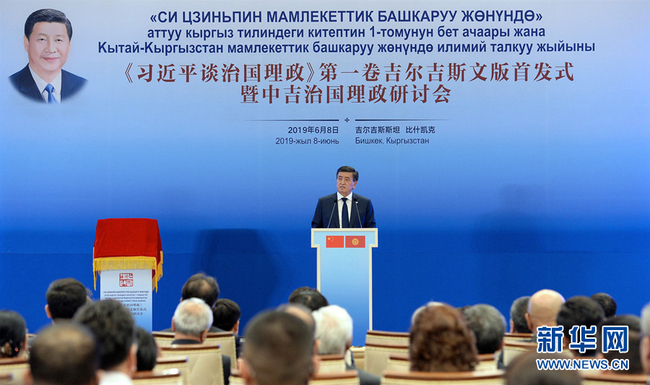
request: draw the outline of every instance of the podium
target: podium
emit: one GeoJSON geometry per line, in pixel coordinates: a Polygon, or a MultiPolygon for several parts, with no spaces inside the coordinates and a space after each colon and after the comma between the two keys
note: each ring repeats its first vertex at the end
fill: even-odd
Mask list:
{"type": "Polygon", "coordinates": [[[364,344],[366,332],[372,329],[372,249],[378,246],[378,230],[374,228],[347,228],[343,229],[329,228],[327,229],[312,229],[311,236],[312,248],[317,248],[317,289],[327,298],[329,303],[333,305],[338,305],[346,309],[353,319],[353,346],[359,346],[364,344]]]}
{"type": "Polygon", "coordinates": [[[157,220],[142,218],[112,218],[97,220],[96,234],[93,252],[93,263],[94,281],[96,290],[96,273],[101,275],[100,299],[115,299],[121,302],[129,309],[137,324],[147,330],[152,331],[153,310],[152,305],[152,293],[157,287],[158,280],[162,277],[162,248],[157,220]]]}

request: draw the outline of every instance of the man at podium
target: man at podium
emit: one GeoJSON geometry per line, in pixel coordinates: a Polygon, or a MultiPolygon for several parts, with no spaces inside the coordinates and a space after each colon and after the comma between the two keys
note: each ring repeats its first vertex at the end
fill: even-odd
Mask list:
{"type": "Polygon", "coordinates": [[[319,198],[311,226],[313,228],[376,228],[376,223],[374,217],[374,210],[370,199],[357,194],[352,193],[358,182],[359,174],[353,167],[347,166],[342,166],[337,170],[336,177],[337,193],[329,195],[319,198]]]}

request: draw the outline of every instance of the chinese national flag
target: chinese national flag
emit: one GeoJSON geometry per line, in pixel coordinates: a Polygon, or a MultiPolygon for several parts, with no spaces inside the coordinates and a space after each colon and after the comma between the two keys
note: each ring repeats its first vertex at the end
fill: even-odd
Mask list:
{"type": "Polygon", "coordinates": [[[365,236],[346,236],[345,239],[345,247],[348,248],[365,248],[365,236]]]}
{"type": "Polygon", "coordinates": [[[343,248],[344,246],[344,236],[327,236],[326,239],[326,248],[343,248]]]}

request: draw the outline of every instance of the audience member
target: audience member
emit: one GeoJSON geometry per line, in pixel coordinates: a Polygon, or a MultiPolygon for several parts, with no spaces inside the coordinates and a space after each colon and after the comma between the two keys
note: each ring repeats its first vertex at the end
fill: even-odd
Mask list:
{"type": "Polygon", "coordinates": [[[548,355],[541,354],[534,351],[530,351],[519,355],[513,359],[506,370],[505,379],[505,385],[581,385],[582,379],[578,371],[564,370],[538,370],[536,363],[537,359],[548,358],[548,355]]]}
{"type": "Polygon", "coordinates": [[[46,292],[46,300],[45,313],[54,323],[58,320],[71,320],[78,309],[90,301],[85,286],[80,282],[73,278],[65,278],[56,280],[50,284],[46,292]]]}
{"type": "Polygon", "coordinates": [[[504,316],[493,306],[485,304],[478,304],[464,309],[463,315],[470,327],[474,332],[478,354],[487,354],[494,353],[501,349],[506,328],[506,322],[504,316]]]}
{"type": "MultiPolygon", "coordinates": [[[[212,309],[214,307],[219,295],[219,287],[215,278],[202,273],[198,273],[191,276],[185,283],[182,288],[181,295],[181,302],[191,298],[197,298],[201,299],[212,309]]],[[[211,324],[209,332],[222,332],[227,331],[212,325],[211,324]]],[[[172,332],[171,328],[166,329],[162,332],[172,332]]]]}
{"type": "Polygon", "coordinates": [[[444,303],[435,301],[431,301],[421,306],[414,311],[411,317],[410,325],[412,326],[414,323],[416,318],[419,314],[421,311],[430,306],[446,305],[444,303]]]}
{"type": "Polygon", "coordinates": [[[239,330],[241,311],[237,303],[229,299],[218,299],[213,309],[213,325],[223,330],[232,332],[237,334],[239,330]]]}
{"type": "Polygon", "coordinates": [[[245,339],[243,359],[240,365],[241,375],[247,385],[306,385],[316,366],[313,356],[313,334],[306,323],[292,314],[278,310],[263,312],[252,319],[247,326],[245,333],[245,339]]]}
{"type": "Polygon", "coordinates": [[[95,385],[99,383],[97,371],[99,363],[99,348],[94,337],[86,327],[73,322],[66,322],[53,325],[40,332],[36,338],[30,352],[29,361],[30,370],[26,376],[25,381],[27,385],[95,385]]]}
{"type": "Polygon", "coordinates": [[[319,349],[320,341],[316,337],[316,323],[312,311],[303,305],[295,303],[295,304],[290,303],[281,305],[277,309],[277,311],[283,312],[294,315],[304,322],[308,327],[311,333],[312,337],[314,341],[314,349],[313,354],[318,362],[317,357],[319,349]]]}
{"type": "MultiPolygon", "coordinates": [[[[174,345],[191,345],[204,343],[213,321],[213,314],[209,306],[202,300],[198,298],[190,298],[182,301],[177,307],[172,320],[172,330],[174,333],[174,339],[171,344],[174,345]]],[[[229,384],[231,361],[232,358],[226,355],[222,355],[222,362],[224,378],[224,384],[229,384]]]]}
{"type": "Polygon", "coordinates": [[[602,326],[628,326],[628,351],[622,354],[620,351],[610,350],[603,354],[603,338],[602,327],[599,326],[596,338],[598,344],[597,355],[600,358],[605,358],[611,365],[613,360],[619,360],[627,359],[629,364],[627,369],[612,370],[610,373],[615,374],[641,374],[644,372],[642,363],[641,352],[641,338],[640,329],[641,321],[639,317],[631,315],[621,315],[607,318],[602,324],[602,326]]]}
{"type": "Polygon", "coordinates": [[[330,305],[327,300],[318,290],[311,288],[306,287],[302,287],[295,290],[292,293],[289,298],[289,303],[294,304],[300,304],[309,308],[312,312],[319,309],[322,307],[330,305]]]}
{"type": "Polygon", "coordinates": [[[155,367],[159,353],[157,344],[151,333],[140,327],[136,327],[136,339],[138,347],[137,352],[137,371],[151,371],[155,367]]]}
{"type": "Polygon", "coordinates": [[[175,334],[173,344],[199,344],[205,342],[208,333],[213,320],[213,316],[212,312],[206,303],[202,300],[198,298],[190,298],[182,301],[177,307],[172,320],[172,329],[175,334]]]}
{"type": "Polygon", "coordinates": [[[448,305],[438,305],[436,306],[428,306],[419,312],[411,328],[409,354],[411,371],[441,372],[473,371],[478,362],[476,344],[474,334],[463,317],[459,310],[455,309],[448,305]]]}
{"type": "MultiPolygon", "coordinates": [[[[336,305],[331,305],[320,308],[312,314],[316,322],[316,337],[320,342],[318,353],[322,355],[329,354],[339,354],[344,355],[351,346],[353,329],[353,320],[347,311],[343,308],[336,305]]],[[[379,377],[359,369],[352,365],[346,364],[346,370],[357,370],[361,385],[379,385],[381,381],[379,377]]]]}
{"type": "Polygon", "coordinates": [[[0,310],[0,358],[11,358],[24,356],[27,351],[27,333],[25,321],[19,313],[9,310],[0,310]]]}
{"type": "Polygon", "coordinates": [[[598,303],[603,308],[606,318],[608,318],[616,315],[617,305],[615,301],[609,294],[605,293],[592,294],[591,298],[598,303]]]}
{"type": "Polygon", "coordinates": [[[566,301],[562,295],[555,291],[547,289],[543,289],[532,295],[529,302],[528,310],[526,314],[526,318],[529,329],[535,334],[537,333],[537,328],[540,326],[557,326],[557,315],[561,306],[566,301]]]}
{"type": "Polygon", "coordinates": [[[640,351],[643,369],[645,374],[650,374],[650,302],[643,307],[641,315],[641,347],[640,351]]]}
{"type": "Polygon", "coordinates": [[[530,296],[523,296],[516,299],[512,304],[510,310],[510,333],[532,333],[531,329],[530,329],[526,320],[526,314],[530,300],[530,296]]]}
{"type": "Polygon", "coordinates": [[[132,384],[131,378],[137,368],[137,345],[134,340],[135,332],[135,325],[134,320],[129,310],[116,300],[109,299],[90,303],[82,307],[75,315],[74,320],[79,323],[88,327],[95,337],[99,345],[100,353],[100,369],[105,371],[100,381],[100,385],[132,384]]]}
{"type": "Polygon", "coordinates": [[[235,337],[236,353],[237,358],[241,356],[241,345],[240,336],[238,335],[239,331],[241,312],[240,308],[237,303],[229,299],[221,299],[217,300],[213,309],[213,327],[233,333],[235,337]]]}
{"type": "MultiPolygon", "coordinates": [[[[570,331],[573,326],[584,326],[588,328],[595,325],[596,331],[605,318],[603,309],[598,303],[586,296],[575,296],[570,298],[561,306],[557,316],[557,326],[563,326],[564,340],[564,349],[568,349],[568,347],[571,342],[570,331]]],[[[579,356],[592,356],[596,354],[595,350],[587,350],[581,354],[578,350],[572,350],[573,354],[579,356]]]]}
{"type": "Polygon", "coordinates": [[[190,277],[185,283],[182,288],[181,297],[181,301],[191,298],[200,298],[211,308],[213,308],[219,296],[219,287],[215,278],[202,273],[197,273],[190,277]]]}

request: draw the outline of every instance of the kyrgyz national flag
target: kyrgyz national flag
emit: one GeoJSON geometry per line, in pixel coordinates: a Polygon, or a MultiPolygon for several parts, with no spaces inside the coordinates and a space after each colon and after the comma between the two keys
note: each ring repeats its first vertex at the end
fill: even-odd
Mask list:
{"type": "Polygon", "coordinates": [[[345,247],[348,248],[365,248],[365,236],[346,236],[345,239],[345,247]]]}
{"type": "Polygon", "coordinates": [[[344,246],[344,236],[327,236],[326,239],[326,247],[329,248],[343,248],[344,246]]]}

